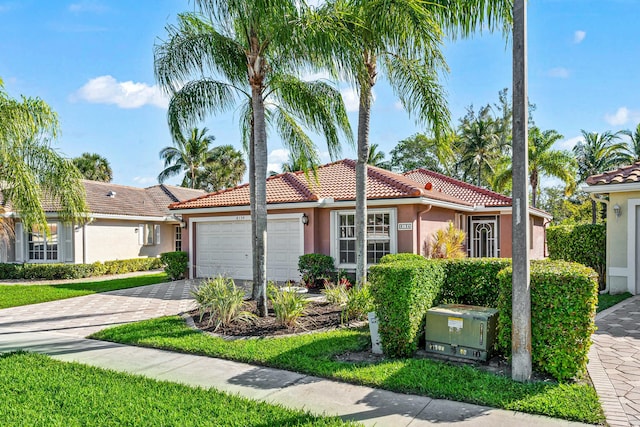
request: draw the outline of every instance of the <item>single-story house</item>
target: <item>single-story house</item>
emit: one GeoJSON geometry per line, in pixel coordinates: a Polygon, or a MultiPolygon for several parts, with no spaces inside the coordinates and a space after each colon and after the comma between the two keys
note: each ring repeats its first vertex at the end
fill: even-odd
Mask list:
{"type": "Polygon", "coordinates": [[[582,188],[595,200],[605,203],[607,211],[606,263],[607,267],[606,276],[607,289],[612,293],[618,293],[629,292],[633,294],[640,294],[640,287],[638,283],[640,278],[640,218],[640,161],[631,165],[589,177],[586,181],[586,186],[582,188]]]}
{"type": "MultiPolygon", "coordinates": [[[[450,222],[467,233],[466,249],[469,257],[511,257],[511,198],[431,171],[420,169],[401,174],[369,166],[367,179],[368,217],[368,264],[375,264],[386,254],[404,252],[426,255],[434,232],[450,222]]],[[[267,179],[268,236],[267,241],[267,279],[280,281],[299,280],[298,259],[301,254],[320,253],[332,256],[338,269],[355,270],[355,161],[343,160],[319,167],[316,174],[299,172],[278,174],[267,179]]],[[[183,234],[183,246],[190,254],[190,277],[203,277],[224,274],[240,280],[252,280],[251,224],[248,183],[239,186],[170,205],[171,211],[182,216],[189,232],[183,234]]],[[[544,258],[546,221],[551,219],[551,215],[536,209],[530,209],[531,229],[531,258],[544,258]]]]}
{"type": "Polygon", "coordinates": [[[25,229],[20,221],[19,215],[12,211],[9,205],[4,216],[15,221],[14,233],[9,242],[0,245],[0,261],[22,263],[85,263],[142,257],[155,257],[164,252],[182,249],[182,220],[168,209],[169,204],[203,195],[205,191],[166,185],[158,185],[146,188],[140,188],[95,181],[83,180],[89,212],[88,222],[81,224],[61,223],[57,213],[58,207],[55,201],[44,200],[43,205],[48,221],[49,234],[45,233],[36,226],[30,230],[25,229]]]}

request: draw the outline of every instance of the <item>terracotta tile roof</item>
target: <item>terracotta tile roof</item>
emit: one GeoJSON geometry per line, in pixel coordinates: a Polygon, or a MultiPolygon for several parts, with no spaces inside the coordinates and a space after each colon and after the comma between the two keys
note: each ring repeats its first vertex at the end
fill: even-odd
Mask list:
{"type": "Polygon", "coordinates": [[[610,171],[588,177],[586,182],[589,185],[626,184],[627,183],[636,183],[640,182],[640,162],[635,162],[637,163],[610,171]]]}
{"type": "MultiPolygon", "coordinates": [[[[316,175],[309,171],[308,178],[303,172],[285,173],[267,178],[267,204],[310,202],[317,201],[324,198],[332,198],[337,201],[355,200],[355,161],[346,159],[318,167],[316,175]]],[[[380,168],[368,166],[367,199],[388,199],[422,197],[463,205],[472,205],[465,201],[441,191],[424,189],[424,186],[406,177],[380,168]]],[[[171,209],[182,209],[245,206],[249,205],[249,188],[248,183],[234,188],[213,193],[180,203],[175,203],[170,206],[171,209]]]]}
{"type": "Polygon", "coordinates": [[[512,200],[510,197],[449,177],[445,175],[428,170],[421,168],[404,173],[405,176],[423,185],[427,186],[431,184],[432,189],[451,195],[475,206],[488,206],[492,207],[511,206],[512,200]]]}

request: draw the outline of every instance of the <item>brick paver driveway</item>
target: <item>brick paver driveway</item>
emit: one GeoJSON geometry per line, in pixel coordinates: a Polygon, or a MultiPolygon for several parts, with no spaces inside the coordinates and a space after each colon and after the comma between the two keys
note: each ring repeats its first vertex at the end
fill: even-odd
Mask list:
{"type": "Polygon", "coordinates": [[[172,315],[189,310],[194,304],[190,294],[191,282],[182,280],[90,295],[55,301],[0,310],[0,332],[39,332],[43,331],[54,332],[77,337],[84,337],[102,329],[120,324],[132,322],[168,315],[172,315]]]}

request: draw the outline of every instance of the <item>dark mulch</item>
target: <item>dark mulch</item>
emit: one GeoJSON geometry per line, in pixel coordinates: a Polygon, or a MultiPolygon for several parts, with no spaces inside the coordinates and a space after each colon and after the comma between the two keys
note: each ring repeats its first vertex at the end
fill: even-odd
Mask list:
{"type": "MultiPolygon", "coordinates": [[[[280,335],[284,335],[330,328],[335,328],[341,325],[340,319],[341,309],[337,306],[326,302],[312,301],[307,305],[305,315],[298,320],[298,324],[294,329],[289,329],[276,323],[275,314],[269,303],[269,316],[265,318],[258,318],[251,322],[237,322],[224,328],[220,328],[214,331],[214,326],[207,326],[209,315],[205,314],[201,322],[199,312],[195,310],[189,313],[192,317],[197,327],[202,330],[228,336],[251,336],[258,337],[280,335]]],[[[246,301],[243,310],[253,313],[257,313],[256,301],[246,301]]]]}

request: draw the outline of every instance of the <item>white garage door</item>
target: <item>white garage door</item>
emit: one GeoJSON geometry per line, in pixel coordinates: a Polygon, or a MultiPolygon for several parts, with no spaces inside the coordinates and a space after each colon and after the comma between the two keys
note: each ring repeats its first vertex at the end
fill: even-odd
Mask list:
{"type": "MultiPolygon", "coordinates": [[[[234,218],[221,218],[215,221],[196,222],[195,256],[193,260],[196,270],[196,277],[210,277],[222,274],[240,280],[253,280],[252,267],[251,223],[249,219],[238,219],[234,218]]],[[[299,280],[298,259],[303,252],[302,224],[300,218],[297,214],[295,218],[288,217],[284,218],[272,217],[268,218],[267,265],[267,279],[283,282],[289,280],[299,280]]]]}

